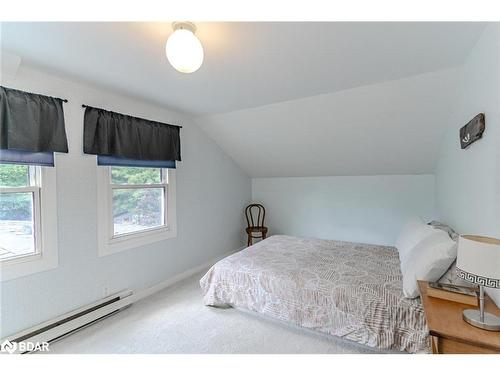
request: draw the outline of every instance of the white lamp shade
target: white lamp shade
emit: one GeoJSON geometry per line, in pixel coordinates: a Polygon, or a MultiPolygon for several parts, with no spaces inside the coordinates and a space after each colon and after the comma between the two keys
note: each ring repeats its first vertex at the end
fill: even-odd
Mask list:
{"type": "Polygon", "coordinates": [[[203,62],[204,56],[204,52],[201,43],[191,30],[181,28],[174,31],[167,40],[166,47],[166,55],[168,60],[173,67],[180,72],[185,73],[192,73],[199,69],[203,62]]]}
{"type": "Polygon", "coordinates": [[[500,240],[487,237],[464,235],[466,236],[460,236],[458,247],[457,262],[457,275],[463,279],[472,283],[482,285],[486,287],[496,288],[500,288],[500,240]]]}

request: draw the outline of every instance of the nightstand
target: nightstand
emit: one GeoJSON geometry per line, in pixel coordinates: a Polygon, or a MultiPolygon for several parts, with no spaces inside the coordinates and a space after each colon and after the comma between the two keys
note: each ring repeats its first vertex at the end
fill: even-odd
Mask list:
{"type": "MultiPolygon", "coordinates": [[[[468,305],[427,296],[428,282],[422,281],[418,281],[421,298],[426,318],[430,336],[430,342],[433,354],[500,354],[500,332],[493,332],[480,329],[469,324],[464,321],[462,315],[463,310],[469,308],[475,308],[468,305]]],[[[496,315],[500,316],[500,309],[496,307],[493,301],[487,296],[485,306],[487,311],[496,315]]]]}

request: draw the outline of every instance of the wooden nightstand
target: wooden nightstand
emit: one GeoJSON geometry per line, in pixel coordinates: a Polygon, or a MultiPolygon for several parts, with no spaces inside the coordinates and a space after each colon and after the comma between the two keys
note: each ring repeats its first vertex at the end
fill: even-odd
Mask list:
{"type": "MultiPolygon", "coordinates": [[[[462,310],[469,308],[475,308],[468,305],[427,296],[427,291],[428,283],[424,281],[419,281],[420,293],[429,330],[431,347],[434,354],[500,354],[500,332],[493,332],[480,329],[472,326],[465,322],[462,317],[462,310]]],[[[500,310],[487,295],[485,306],[487,311],[500,316],[500,310]]]]}

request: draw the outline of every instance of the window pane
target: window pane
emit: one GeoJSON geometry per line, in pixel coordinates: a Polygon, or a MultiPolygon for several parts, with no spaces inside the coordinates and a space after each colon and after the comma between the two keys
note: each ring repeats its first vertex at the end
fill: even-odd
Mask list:
{"type": "Polygon", "coordinates": [[[25,165],[7,164],[0,164],[0,187],[17,187],[28,186],[30,185],[29,170],[29,166],[25,165]]]}
{"type": "Polygon", "coordinates": [[[148,168],[126,167],[111,167],[111,180],[113,184],[140,184],[161,183],[161,168],[148,168]]]}
{"type": "Polygon", "coordinates": [[[143,188],[141,189],[113,189],[113,210],[114,234],[123,234],[147,229],[163,225],[165,225],[163,207],[164,188],[143,188]]]}
{"type": "Polygon", "coordinates": [[[30,254],[35,252],[35,244],[33,216],[33,193],[29,192],[21,192],[17,193],[0,193],[0,260],[4,260],[13,257],[30,254]]]}

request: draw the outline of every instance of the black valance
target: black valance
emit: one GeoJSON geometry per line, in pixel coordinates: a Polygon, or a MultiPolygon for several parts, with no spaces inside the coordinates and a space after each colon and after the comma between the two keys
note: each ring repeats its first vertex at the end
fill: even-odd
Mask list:
{"type": "Polygon", "coordinates": [[[109,156],[138,160],[171,161],[181,161],[180,140],[180,127],[126,115],[92,107],[86,106],[84,118],[84,153],[109,156]]]}
{"type": "Polygon", "coordinates": [[[27,151],[32,152],[68,152],[67,142],[62,104],[63,100],[58,98],[35,94],[0,86],[0,149],[5,150],[27,151]]]}

